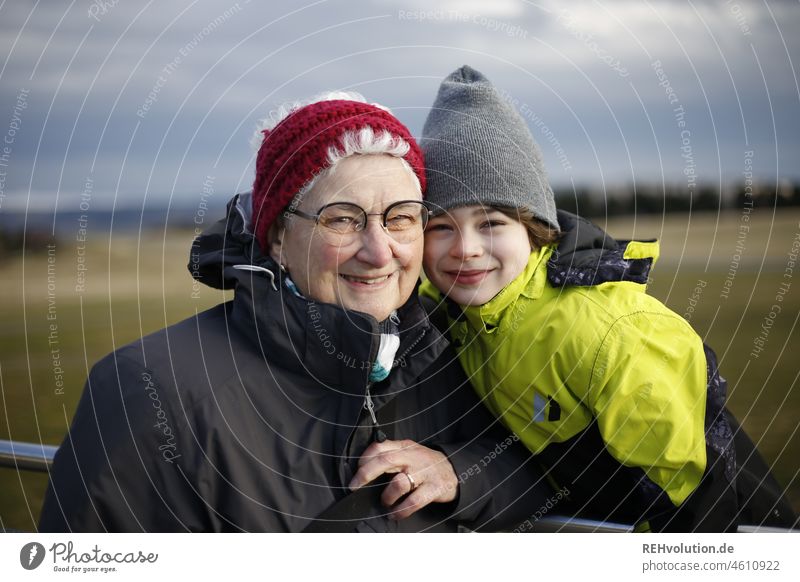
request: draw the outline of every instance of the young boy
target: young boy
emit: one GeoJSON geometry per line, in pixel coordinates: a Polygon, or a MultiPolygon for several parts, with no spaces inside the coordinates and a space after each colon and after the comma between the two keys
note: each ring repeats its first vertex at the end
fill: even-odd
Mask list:
{"type": "MultiPolygon", "coordinates": [[[[483,75],[465,65],[444,80],[422,133],[429,182],[427,198],[434,210],[425,233],[424,269],[428,278],[421,290],[447,312],[447,329],[459,352],[460,362],[486,405],[543,463],[556,487],[566,493],[573,507],[554,508],[554,512],[578,511],[578,515],[638,524],[639,528],[666,531],[723,531],[736,529],[739,510],[735,483],[734,422],[724,409],[726,382],[718,373],[715,357],[685,320],[645,293],[649,270],[659,255],[657,242],[617,242],[591,223],[556,209],[539,150],[522,119],[483,75]]],[[[759,521],[775,518],[774,524],[791,525],[791,508],[783,504],[787,522],[771,514],[773,503],[759,521]]]]}

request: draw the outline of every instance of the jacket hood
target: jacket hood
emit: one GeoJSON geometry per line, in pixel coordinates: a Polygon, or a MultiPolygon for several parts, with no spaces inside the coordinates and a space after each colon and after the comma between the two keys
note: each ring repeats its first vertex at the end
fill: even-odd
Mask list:
{"type": "Polygon", "coordinates": [[[252,265],[272,270],[278,268],[269,256],[263,254],[252,230],[252,209],[250,192],[235,195],[228,203],[226,216],[215,223],[194,240],[191,249],[188,269],[195,279],[213,288],[222,289],[233,289],[241,278],[251,276],[247,271],[234,267],[252,265]]]}
{"type": "Polygon", "coordinates": [[[642,284],[647,284],[650,271],[658,257],[658,245],[656,241],[638,241],[616,240],[592,222],[568,212],[559,210],[557,215],[562,234],[559,244],[554,250],[548,262],[548,279],[552,285],[560,287],[573,286],[589,286],[614,281],[629,281],[642,284]]]}

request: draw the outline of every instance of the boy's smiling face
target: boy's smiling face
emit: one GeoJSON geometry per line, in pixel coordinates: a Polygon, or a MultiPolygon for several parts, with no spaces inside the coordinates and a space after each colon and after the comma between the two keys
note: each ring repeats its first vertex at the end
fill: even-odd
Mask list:
{"type": "Polygon", "coordinates": [[[522,272],[526,267],[531,251],[531,247],[526,227],[521,223],[490,207],[475,205],[452,209],[430,218],[425,233],[423,264],[426,275],[440,291],[462,306],[475,306],[487,303],[522,272]]]}

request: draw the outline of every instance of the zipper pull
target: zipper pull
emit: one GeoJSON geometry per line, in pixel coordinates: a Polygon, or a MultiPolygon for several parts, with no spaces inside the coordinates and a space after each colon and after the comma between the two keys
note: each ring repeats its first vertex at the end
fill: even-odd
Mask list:
{"type": "Polygon", "coordinates": [[[373,437],[376,442],[384,442],[388,437],[380,428],[374,409],[374,405],[369,388],[369,386],[367,386],[364,408],[367,409],[373,424],[373,437]]]}

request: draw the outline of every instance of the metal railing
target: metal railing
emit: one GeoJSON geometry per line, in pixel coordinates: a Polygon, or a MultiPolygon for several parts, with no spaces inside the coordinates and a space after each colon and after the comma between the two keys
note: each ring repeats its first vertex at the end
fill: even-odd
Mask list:
{"type": "MultiPolygon", "coordinates": [[[[4,467],[41,472],[48,472],[52,466],[54,457],[58,449],[58,446],[4,440],[0,440],[0,467],[4,467]]],[[[576,518],[565,516],[548,516],[536,520],[528,531],[539,533],[551,533],[555,532],[572,533],[630,533],[634,531],[633,525],[576,518]]],[[[739,533],[770,532],[786,532],[793,531],[788,529],[747,525],[741,525],[737,528],[739,533]]]]}
{"type": "Polygon", "coordinates": [[[557,515],[543,517],[533,522],[530,531],[534,533],[631,533],[635,530],[633,525],[602,521],[598,521],[557,515]]]}
{"type": "Polygon", "coordinates": [[[18,441],[0,440],[0,467],[4,467],[41,472],[48,472],[52,465],[55,454],[58,449],[58,446],[22,442],[18,441]]]}

